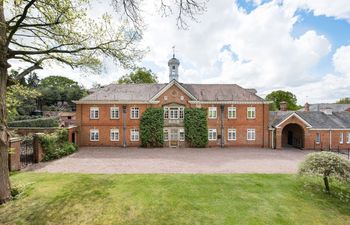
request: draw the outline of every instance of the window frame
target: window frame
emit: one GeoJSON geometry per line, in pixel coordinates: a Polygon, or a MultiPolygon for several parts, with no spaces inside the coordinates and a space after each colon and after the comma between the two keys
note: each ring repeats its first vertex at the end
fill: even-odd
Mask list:
{"type": "Polygon", "coordinates": [[[135,128],[134,128],[130,130],[130,141],[133,142],[138,142],[140,138],[139,129],[135,128]],[[135,133],[134,132],[138,133],[137,134],[137,139],[133,139],[134,136],[135,138],[135,133]]]}
{"type": "Polygon", "coordinates": [[[185,141],[185,132],[183,128],[180,128],[179,131],[179,135],[178,140],[181,141],[185,141]],[[182,135],[183,133],[183,137],[182,135]]]}
{"type": "Polygon", "coordinates": [[[349,144],[350,144],[350,132],[347,132],[347,139],[346,143],[349,144]]]}
{"type": "Polygon", "coordinates": [[[90,107],[90,112],[89,110],[90,114],[90,116],[89,114],[90,119],[95,120],[99,119],[99,115],[100,115],[99,111],[99,107],[90,107]],[[97,113],[97,118],[96,115],[96,111],[97,113]],[[92,116],[93,114],[93,118],[92,116]]]}
{"type": "Polygon", "coordinates": [[[215,106],[211,107],[208,107],[208,119],[217,119],[217,107],[213,107],[215,106]],[[211,112],[215,112],[215,117],[212,117],[211,112]]]}
{"type": "Polygon", "coordinates": [[[256,119],[256,107],[250,106],[251,107],[247,107],[247,119],[256,119]],[[249,115],[251,111],[252,115],[251,116],[249,115]]]}
{"type": "Polygon", "coordinates": [[[208,129],[208,140],[211,141],[216,141],[217,139],[217,129],[215,128],[210,128],[212,129],[208,129]],[[213,135],[210,135],[211,134],[213,135]]]}
{"type": "Polygon", "coordinates": [[[237,108],[235,107],[231,106],[229,107],[228,108],[228,119],[236,119],[237,117],[237,108]],[[234,112],[234,116],[232,116],[234,117],[230,116],[230,112],[234,112]]]}
{"type": "Polygon", "coordinates": [[[254,128],[248,128],[247,131],[247,141],[256,141],[256,129],[254,128]],[[251,137],[249,137],[250,135],[251,133],[251,137]]]}
{"type": "Polygon", "coordinates": [[[344,144],[344,133],[342,132],[340,132],[339,137],[339,144],[344,144]]]}
{"type": "Polygon", "coordinates": [[[316,144],[320,144],[321,142],[321,136],[319,132],[316,133],[315,142],[316,144]]]}
{"type": "Polygon", "coordinates": [[[139,119],[140,115],[140,108],[138,107],[131,107],[130,112],[130,119],[139,119]],[[137,117],[135,117],[135,112],[137,112],[137,117]]]}
{"type": "Polygon", "coordinates": [[[90,141],[94,142],[98,142],[99,140],[99,129],[97,129],[93,128],[95,129],[90,129],[89,136],[90,134],[90,141]],[[97,139],[95,139],[96,135],[97,133],[97,139]],[[91,134],[94,133],[94,135],[91,134]]]}
{"type": "Polygon", "coordinates": [[[166,128],[164,128],[163,131],[163,140],[165,141],[169,141],[169,130],[166,128]]]}
{"type": "Polygon", "coordinates": [[[114,107],[110,107],[110,119],[119,119],[120,115],[119,117],[120,113],[119,108],[118,106],[112,106],[114,107]],[[116,111],[117,111],[117,117],[113,117],[113,112],[116,111]]]}
{"type": "MultiPolygon", "coordinates": [[[[117,128],[111,128],[110,131],[110,141],[119,141],[120,137],[119,129],[117,128]],[[112,133],[117,133],[118,134],[117,137],[119,138],[115,139],[112,139],[112,133]]],[[[115,138],[115,135],[114,136],[115,138]]]]}
{"type": "Polygon", "coordinates": [[[237,130],[234,128],[229,128],[227,131],[228,137],[227,135],[228,141],[236,141],[237,139],[237,130]],[[230,138],[230,133],[234,133],[234,138],[230,138]]]}

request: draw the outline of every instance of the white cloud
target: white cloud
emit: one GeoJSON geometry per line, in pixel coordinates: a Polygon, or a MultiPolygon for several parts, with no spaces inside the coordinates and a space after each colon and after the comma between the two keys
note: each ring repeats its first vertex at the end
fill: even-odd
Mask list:
{"type": "MultiPolygon", "coordinates": [[[[313,30],[309,30],[297,37],[292,36],[293,28],[296,22],[300,19],[296,14],[297,9],[312,10],[315,15],[326,15],[349,20],[349,4],[345,5],[345,1],[339,0],[330,2],[325,0],[314,1],[308,0],[287,0],[283,2],[276,0],[266,3],[260,0],[253,0],[256,8],[248,13],[234,2],[223,0],[211,0],[207,7],[208,11],[198,18],[199,22],[190,22],[189,30],[179,30],[176,26],[176,20],[174,16],[162,18],[154,8],[155,3],[151,1],[144,2],[146,30],[142,42],[143,47],[148,47],[150,51],[139,65],[154,65],[154,70],[157,74],[161,82],[168,82],[168,69],[167,62],[172,53],[171,46],[176,45],[176,55],[180,60],[180,81],[188,83],[236,83],[245,87],[257,88],[260,93],[265,94],[272,90],[281,89],[289,90],[296,94],[301,105],[307,100],[311,102],[322,101],[331,101],[348,95],[350,70],[347,60],[350,56],[349,47],[345,46],[337,50],[333,57],[334,70],[338,73],[324,74],[314,74],[313,70],[318,64],[331,50],[331,43],[326,37],[313,30]],[[223,45],[228,47],[223,50],[223,45]]],[[[107,60],[105,64],[105,72],[101,75],[81,76],[82,72],[66,69],[54,68],[39,72],[43,76],[55,74],[62,74],[79,81],[88,87],[94,82],[106,84],[116,80],[127,72],[107,60]]],[[[107,4],[101,3],[105,10],[112,10],[107,4]]]]}
{"type": "Polygon", "coordinates": [[[334,17],[338,19],[344,19],[350,22],[350,7],[349,0],[331,0],[333,1],[327,0],[285,0],[284,3],[287,6],[293,8],[293,10],[298,9],[303,9],[312,11],[316,17],[317,16],[324,15],[328,17],[334,17]]]}

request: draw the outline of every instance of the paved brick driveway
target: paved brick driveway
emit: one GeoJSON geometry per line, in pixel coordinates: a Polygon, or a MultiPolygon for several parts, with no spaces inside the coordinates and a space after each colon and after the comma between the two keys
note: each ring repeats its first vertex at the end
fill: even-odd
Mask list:
{"type": "Polygon", "coordinates": [[[299,164],[310,151],[304,151],[292,149],[284,150],[275,150],[256,148],[240,148],[222,149],[218,148],[196,149],[179,149],[159,148],[155,149],[127,148],[128,149],[103,147],[98,148],[92,147],[83,147],[76,153],[64,158],[50,162],[41,163],[32,165],[25,170],[41,172],[62,172],[85,173],[296,173],[299,164]]]}

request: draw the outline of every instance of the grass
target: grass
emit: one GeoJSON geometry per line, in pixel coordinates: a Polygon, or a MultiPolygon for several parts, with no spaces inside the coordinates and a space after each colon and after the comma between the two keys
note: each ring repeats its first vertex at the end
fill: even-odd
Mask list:
{"type": "Polygon", "coordinates": [[[25,186],[24,191],[16,200],[0,207],[0,224],[33,224],[37,225],[44,224],[166,224],[241,224],[258,224],[303,224],[307,225],[316,224],[324,225],[329,224],[350,224],[350,203],[316,190],[311,186],[305,186],[303,182],[294,175],[262,175],[254,174],[212,175],[110,175],[18,173],[11,176],[12,184],[25,186]]]}

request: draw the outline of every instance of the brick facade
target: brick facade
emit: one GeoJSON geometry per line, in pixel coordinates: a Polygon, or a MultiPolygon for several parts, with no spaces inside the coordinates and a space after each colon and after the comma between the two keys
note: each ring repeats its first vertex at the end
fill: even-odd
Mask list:
{"type": "MultiPolygon", "coordinates": [[[[216,129],[218,137],[223,136],[223,146],[243,146],[268,147],[268,134],[269,106],[264,102],[239,102],[230,104],[226,102],[194,103],[192,103],[192,96],[178,86],[174,84],[156,98],[153,103],[135,104],[130,102],[111,104],[102,104],[98,103],[92,104],[81,104],[77,103],[76,110],[76,114],[77,118],[76,123],[79,128],[79,145],[84,146],[116,146],[120,147],[125,146],[140,146],[140,141],[131,141],[131,129],[139,129],[139,125],[142,114],[148,107],[164,107],[173,105],[187,107],[185,108],[199,107],[203,108],[216,107],[217,111],[217,117],[213,119],[208,118],[208,129],[216,129]],[[111,119],[110,107],[119,107],[119,119],[111,119]],[[111,129],[119,129],[119,141],[111,141],[110,134],[111,129]],[[97,107],[99,110],[99,119],[90,119],[90,108],[97,107]],[[99,141],[90,141],[90,130],[97,129],[99,133],[99,141]],[[131,107],[139,107],[139,119],[131,119],[131,107]],[[236,107],[236,118],[232,119],[228,119],[228,107],[236,107]],[[247,119],[247,111],[248,107],[255,107],[255,118],[247,119]],[[228,129],[236,129],[236,140],[228,140],[228,129]],[[255,140],[247,140],[247,129],[255,129],[255,140]],[[225,107],[222,118],[221,106],[225,107]],[[225,131],[221,135],[221,129],[225,131]],[[123,144],[124,136],[126,142],[123,144]],[[125,112],[122,111],[125,106],[125,112]]],[[[170,129],[176,127],[182,129],[184,121],[180,121],[176,124],[169,124],[165,120],[165,127],[170,129]]],[[[208,147],[221,146],[221,138],[209,141],[208,147]]],[[[186,146],[185,142],[179,142],[180,147],[186,146]]],[[[165,146],[169,145],[166,141],[165,146]]]]}
{"type": "Polygon", "coordinates": [[[288,139],[288,135],[285,131],[287,126],[294,125],[294,128],[291,129],[291,132],[295,132],[297,137],[301,136],[302,142],[302,148],[305,149],[326,150],[333,149],[350,149],[350,129],[316,129],[308,126],[302,120],[295,116],[292,116],[277,127],[274,130],[270,129],[269,138],[269,146],[273,148],[281,149],[287,146],[288,139]],[[341,134],[343,136],[341,144],[340,140],[341,134]],[[319,135],[319,141],[317,141],[317,135],[319,135]],[[296,128],[298,130],[292,130],[296,128]]]}

